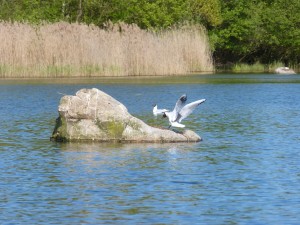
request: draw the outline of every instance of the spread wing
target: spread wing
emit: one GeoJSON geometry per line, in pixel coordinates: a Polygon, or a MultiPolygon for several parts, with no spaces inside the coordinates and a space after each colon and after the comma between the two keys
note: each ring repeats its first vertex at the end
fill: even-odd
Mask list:
{"type": "Polygon", "coordinates": [[[170,110],[164,109],[158,109],[157,107],[157,103],[153,108],[153,114],[157,116],[158,115],[165,113],[163,112],[167,112],[170,110]]]}
{"type": "Polygon", "coordinates": [[[169,120],[171,121],[175,121],[178,116],[180,111],[183,107],[184,106],[187,99],[187,98],[186,94],[185,94],[181,96],[177,101],[175,105],[174,110],[170,113],[169,114],[169,120]]]}
{"type": "Polygon", "coordinates": [[[181,96],[177,101],[174,109],[173,112],[176,112],[177,115],[183,107],[187,99],[187,95],[185,94],[181,96]]]}
{"type": "Polygon", "coordinates": [[[193,112],[196,107],[202,103],[205,102],[205,99],[200,99],[202,100],[198,100],[188,104],[183,107],[180,111],[177,118],[176,119],[179,123],[193,112]]]}

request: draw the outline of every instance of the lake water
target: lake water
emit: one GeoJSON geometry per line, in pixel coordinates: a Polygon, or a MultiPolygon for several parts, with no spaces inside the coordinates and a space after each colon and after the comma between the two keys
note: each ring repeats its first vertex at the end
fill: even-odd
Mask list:
{"type": "Polygon", "coordinates": [[[0,170],[0,224],[208,224],[299,224],[300,216],[300,76],[258,75],[230,75],[196,75],[179,78],[131,79],[126,81],[122,79],[56,80],[24,81],[0,80],[0,170]],[[188,102],[202,98],[208,99],[184,122],[189,129],[193,130],[203,138],[202,142],[194,144],[74,144],[53,143],[49,141],[57,115],[57,107],[62,94],[74,94],[80,88],[99,88],[123,103],[128,109],[130,113],[153,125],[169,126],[167,121],[152,116],[152,105],[157,102],[159,107],[173,108],[175,102],[181,94],[186,93],[188,97],[188,102]]]}

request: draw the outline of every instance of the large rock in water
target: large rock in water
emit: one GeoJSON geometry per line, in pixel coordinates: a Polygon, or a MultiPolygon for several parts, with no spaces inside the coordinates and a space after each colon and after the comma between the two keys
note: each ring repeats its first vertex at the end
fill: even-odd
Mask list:
{"type": "Polygon", "coordinates": [[[194,132],[189,130],[185,130],[181,133],[170,130],[151,127],[139,119],[130,114],[125,106],[107,94],[95,88],[91,89],[82,89],[77,92],[75,96],[66,95],[62,97],[58,108],[59,116],[56,121],[56,125],[50,140],[61,141],[88,141],[111,142],[197,142],[202,139],[194,132]]]}

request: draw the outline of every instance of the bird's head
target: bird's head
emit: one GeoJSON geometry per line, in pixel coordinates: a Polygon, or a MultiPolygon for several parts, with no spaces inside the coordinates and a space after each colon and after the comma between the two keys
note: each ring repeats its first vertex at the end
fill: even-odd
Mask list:
{"type": "Polygon", "coordinates": [[[165,111],[162,116],[162,118],[166,118],[167,116],[165,111]]]}

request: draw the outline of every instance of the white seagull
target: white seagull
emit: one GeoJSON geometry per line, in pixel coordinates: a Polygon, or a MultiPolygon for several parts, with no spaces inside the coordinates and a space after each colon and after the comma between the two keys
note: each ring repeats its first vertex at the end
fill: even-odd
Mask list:
{"type": "Polygon", "coordinates": [[[170,111],[166,109],[158,109],[157,105],[158,104],[154,105],[153,110],[153,115],[158,116],[156,115],[160,115],[164,113],[170,111]]]}
{"type": "Polygon", "coordinates": [[[170,125],[169,128],[172,126],[182,128],[186,126],[182,124],[181,125],[181,121],[191,114],[197,106],[204,102],[205,102],[206,99],[201,99],[190,103],[186,105],[185,104],[187,98],[186,94],[185,94],[181,96],[176,103],[173,111],[171,112],[165,112],[163,113],[163,117],[168,117],[170,125]]]}

